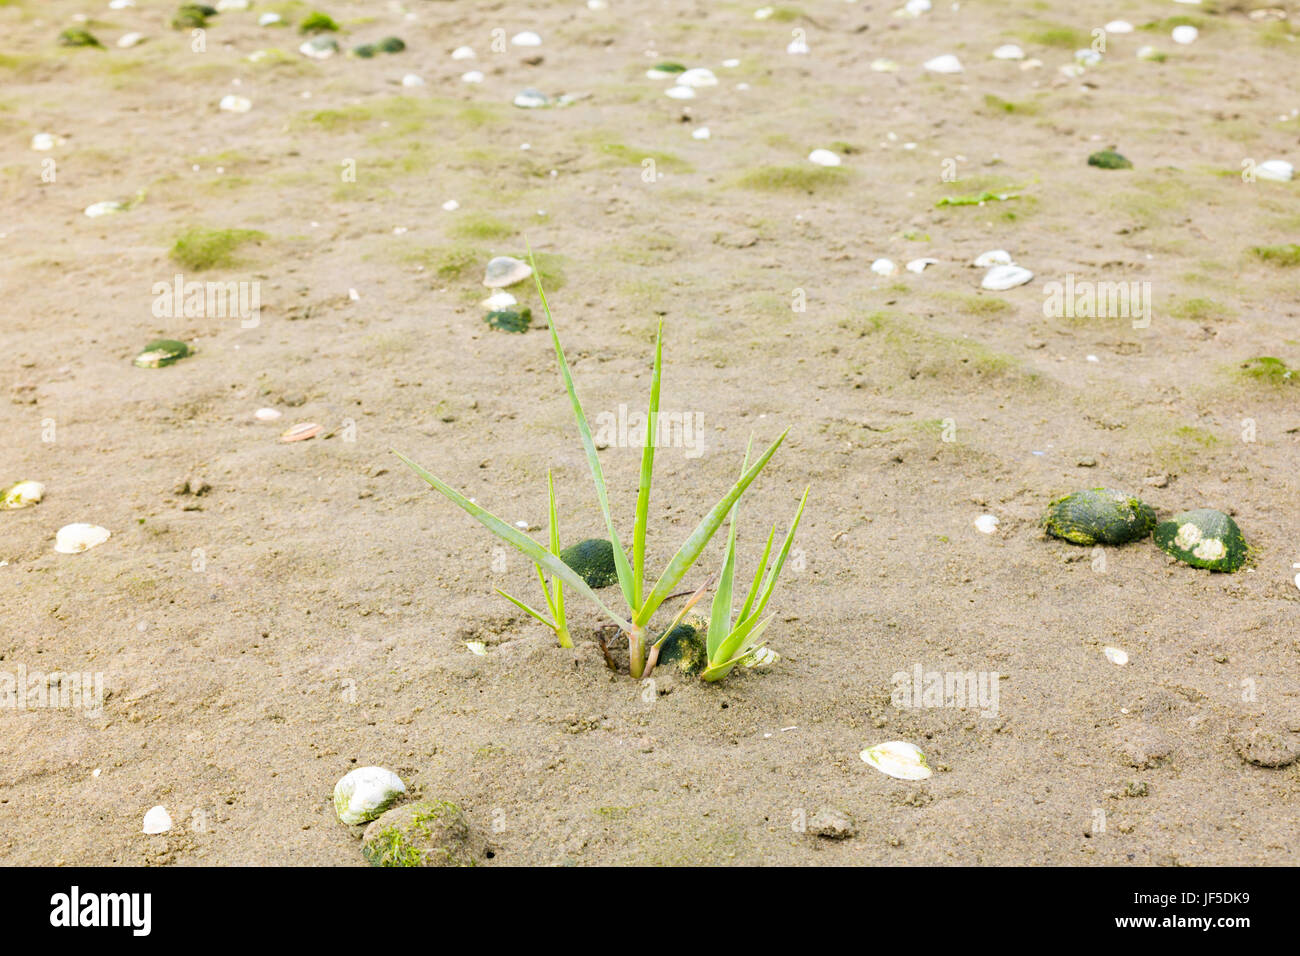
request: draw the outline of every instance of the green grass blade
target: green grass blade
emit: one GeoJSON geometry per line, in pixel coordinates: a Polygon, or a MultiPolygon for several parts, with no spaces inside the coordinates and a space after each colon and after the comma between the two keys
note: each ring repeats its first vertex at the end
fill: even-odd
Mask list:
{"type": "Polygon", "coordinates": [[[538,273],[535,260],[529,248],[529,258],[541,302],[546,315],[554,349],[596,487],[599,502],[613,548],[614,559],[621,590],[630,607],[636,607],[632,571],[613,524],[604,477],[588,422],[577,395],[572,376],[560,342],[538,273]]]}
{"type": "MultiPolygon", "coordinates": [[[[551,554],[559,559],[561,552],[553,478],[552,472],[548,469],[549,538],[551,554]]],[[[551,606],[554,619],[560,628],[567,628],[563,595],[563,582],[557,577],[554,581],[554,596],[552,600],[548,589],[548,602],[551,606]]],[[[538,567],[539,576],[542,570],[538,567]]]]}
{"type": "Polygon", "coordinates": [[[643,586],[645,578],[645,545],[655,449],[658,437],[658,421],[662,360],[662,321],[660,321],[657,336],[650,397],[641,465],[639,489],[636,508],[633,547],[634,577],[634,599],[630,603],[633,608],[641,606],[643,586]]]}
{"type": "Polygon", "coordinates": [[[737,619],[739,621],[743,621],[750,616],[750,612],[761,587],[761,582],[767,567],[775,532],[775,525],[773,525],[766,543],[764,551],[757,565],[753,582],[749,591],[744,605],[737,619]]]}
{"type": "Polygon", "coordinates": [[[778,579],[790,549],[808,498],[810,488],[806,487],[796,514],[778,557],[768,577],[764,582],[763,593],[754,615],[762,614],[775,588],[778,579]]]}
{"type": "Polygon", "coordinates": [[[397,456],[420,477],[502,540],[516,549],[590,600],[623,630],[631,630],[631,624],[610,609],[587,585],[584,580],[558,557],[552,554],[530,537],[474,503],[402,454],[394,451],[397,456]]]}
{"type": "Polygon", "coordinates": [[[708,659],[712,661],[717,648],[724,640],[731,630],[731,605],[735,567],[736,515],[737,506],[733,506],[731,513],[729,535],[722,570],[712,604],[706,643],[708,659]]]}
{"type": "Polygon", "coordinates": [[[788,434],[787,429],[702,520],[669,564],[642,606],[635,613],[635,621],[638,626],[644,627],[660,604],[673,592],[678,584],[698,558],[738,499],[762,470],[788,434]]]}
{"type": "Polygon", "coordinates": [[[512,596],[500,588],[494,588],[494,590],[513,604],[533,617],[553,631],[557,629],[556,624],[528,605],[512,596]]]}
{"type": "Polygon", "coordinates": [[[724,645],[725,654],[720,654],[721,663],[710,663],[701,676],[705,681],[712,682],[723,679],[744,656],[759,645],[759,639],[770,623],[774,615],[769,615],[749,631],[744,639],[737,640],[734,634],[724,645]]]}

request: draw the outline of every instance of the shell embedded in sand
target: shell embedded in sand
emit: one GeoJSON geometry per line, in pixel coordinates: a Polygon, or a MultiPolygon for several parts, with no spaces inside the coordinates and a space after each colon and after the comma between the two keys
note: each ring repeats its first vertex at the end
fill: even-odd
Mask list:
{"type": "Polygon", "coordinates": [[[109,200],[95,203],[89,206],[84,210],[84,214],[88,217],[95,218],[123,211],[127,208],[126,204],[122,202],[109,200]]]}
{"type": "Polygon", "coordinates": [[[44,498],[45,486],[40,482],[28,480],[23,480],[12,485],[0,492],[0,508],[13,510],[32,506],[40,502],[44,498]]]}
{"type": "Polygon", "coordinates": [[[808,156],[808,160],[817,165],[827,167],[835,167],[841,165],[841,158],[831,150],[819,148],[812,151],[808,156]]]}
{"type": "Polygon", "coordinates": [[[532,270],[529,264],[509,256],[499,256],[490,260],[487,265],[483,285],[489,288],[504,288],[518,283],[532,276],[532,270]]]}
{"type": "Polygon", "coordinates": [[[297,423],[280,435],[280,442],[296,442],[310,439],[322,432],[322,426],[317,423],[297,423]]]}
{"type": "Polygon", "coordinates": [[[488,310],[498,310],[510,308],[517,304],[517,300],[515,296],[503,290],[498,290],[491,295],[486,299],[482,301],[481,305],[488,310]]]}
{"type": "Polygon", "coordinates": [[[306,41],[299,46],[299,51],[302,55],[315,59],[326,59],[338,52],[339,48],[337,41],[330,37],[324,36],[316,36],[306,41]]]}
{"type": "Polygon", "coordinates": [[[1115,20],[1107,23],[1103,28],[1107,33],[1120,34],[1128,34],[1134,31],[1133,25],[1127,21],[1121,20],[1115,20]]]}
{"type": "Polygon", "coordinates": [[[467,46],[461,46],[452,51],[451,59],[458,60],[474,59],[476,55],[474,50],[467,46]]]}
{"type": "MultiPolygon", "coordinates": [[[[542,108],[550,105],[551,99],[540,91],[532,88],[528,88],[519,92],[513,99],[513,105],[519,108],[528,109],[542,108]]],[[[478,71],[470,71],[478,75],[478,79],[472,82],[482,82],[482,74],[478,71]]]]}
{"type": "Polygon", "coordinates": [[[675,99],[689,99],[694,98],[695,94],[694,88],[680,85],[669,87],[664,94],[675,99]]]}
{"type": "Polygon", "coordinates": [[[1110,646],[1103,647],[1104,654],[1110,662],[1118,666],[1123,666],[1127,664],[1129,660],[1129,655],[1121,649],[1110,646]]]}
{"type": "Polygon", "coordinates": [[[150,809],[144,816],[142,832],[151,836],[168,832],[173,826],[172,818],[164,806],[159,805],[150,809]]]}
{"type": "Polygon", "coordinates": [[[251,108],[252,104],[249,99],[233,94],[228,94],[220,100],[218,105],[220,110],[229,112],[240,113],[248,112],[251,108]]]}
{"type": "Polygon", "coordinates": [[[1026,57],[1023,51],[1019,46],[1012,44],[1009,44],[1000,46],[994,50],[992,55],[995,59],[1006,60],[1022,60],[1026,57]]]}
{"type": "Polygon", "coordinates": [[[144,34],[137,32],[129,32],[120,37],[116,42],[116,46],[123,49],[128,49],[138,45],[146,39],[144,34]]]}
{"type": "Polygon", "coordinates": [[[539,35],[531,31],[525,31],[515,35],[511,40],[512,45],[522,47],[536,47],[541,45],[542,41],[539,35]]]}
{"type": "Polygon", "coordinates": [[[678,75],[676,81],[678,85],[695,88],[711,87],[718,85],[717,77],[711,70],[704,68],[696,68],[686,70],[678,75]]]}
{"type": "Polygon", "coordinates": [[[1283,182],[1290,181],[1294,174],[1294,169],[1291,163],[1281,160],[1268,160],[1258,164],[1255,168],[1256,178],[1272,181],[1283,182]]]}
{"type": "Polygon", "coordinates": [[[1180,25],[1173,28],[1171,32],[1171,37],[1174,42],[1184,45],[1188,45],[1195,42],[1198,37],[1199,33],[1198,29],[1194,26],[1188,25],[1180,25]]]}
{"type": "Polygon", "coordinates": [[[386,810],[407,790],[397,774],[383,767],[370,766],[353,770],[338,781],[333,792],[333,801],[337,816],[345,824],[354,825],[370,821],[381,815],[386,810]]]}
{"type": "Polygon", "coordinates": [[[924,63],[924,69],[930,72],[942,74],[957,74],[963,72],[963,67],[956,55],[946,54],[930,59],[924,63]]]}
{"type": "Polygon", "coordinates": [[[885,258],[874,260],[870,268],[872,272],[884,276],[889,276],[894,274],[898,271],[896,265],[892,260],[885,258]]]}
{"type": "Polygon", "coordinates": [[[861,759],[881,772],[898,779],[909,780],[922,780],[932,776],[932,771],[927,765],[925,755],[915,746],[904,741],[891,741],[876,745],[861,752],[861,759]]]}
{"type": "Polygon", "coordinates": [[[264,421],[268,422],[277,420],[282,417],[282,413],[275,408],[267,407],[263,407],[255,410],[254,417],[259,421],[264,421]]]}
{"type": "Polygon", "coordinates": [[[70,554],[80,553],[102,544],[110,538],[111,534],[107,529],[86,523],[73,523],[60,528],[56,536],[55,550],[59,553],[70,554]]]}
{"type": "Polygon", "coordinates": [[[997,291],[1004,291],[1024,284],[1032,280],[1034,275],[1030,270],[1014,265],[998,265],[988,271],[981,283],[982,288],[997,291]]]}
{"type": "Polygon", "coordinates": [[[988,534],[992,534],[996,532],[999,524],[999,520],[996,516],[989,514],[982,514],[972,521],[974,525],[981,533],[988,534]]]}
{"type": "Polygon", "coordinates": [[[909,261],[905,267],[908,271],[918,274],[921,273],[930,265],[938,264],[939,260],[932,258],[920,258],[909,261]]]}

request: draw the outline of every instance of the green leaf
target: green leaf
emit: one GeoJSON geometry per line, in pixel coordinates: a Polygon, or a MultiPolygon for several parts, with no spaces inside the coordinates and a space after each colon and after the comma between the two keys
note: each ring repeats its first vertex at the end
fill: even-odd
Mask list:
{"type": "Polygon", "coordinates": [[[705,681],[714,682],[725,678],[730,671],[745,655],[761,645],[759,639],[770,623],[774,615],[770,615],[753,628],[747,639],[740,642],[734,642],[731,638],[724,646],[730,645],[730,654],[719,664],[710,663],[701,676],[705,681]]]}
{"type": "Polygon", "coordinates": [[[757,565],[753,582],[749,591],[744,605],[737,619],[739,621],[743,621],[750,616],[751,609],[760,589],[762,578],[767,567],[775,532],[775,525],[773,525],[766,543],[764,551],[757,565]]]}
{"type": "Polygon", "coordinates": [[[556,624],[528,605],[512,596],[500,588],[493,587],[496,592],[552,630],[557,630],[556,624]]]}
{"type": "Polygon", "coordinates": [[[650,397],[641,465],[639,488],[636,508],[633,547],[634,575],[634,598],[629,605],[634,608],[640,607],[645,576],[645,545],[655,448],[658,436],[657,420],[659,411],[662,358],[662,321],[660,321],[657,336],[650,397]]]}
{"type": "Polygon", "coordinates": [[[631,624],[612,611],[586,584],[581,577],[556,556],[545,549],[536,541],[474,503],[408,458],[394,450],[395,454],[420,477],[493,533],[581,594],[589,599],[623,630],[631,630],[631,624]]]}
{"type": "Polygon", "coordinates": [[[650,594],[635,615],[635,623],[640,627],[644,627],[660,604],[673,593],[677,585],[700,555],[738,499],[762,470],[788,434],[788,429],[776,440],[756,463],[742,476],[725,496],[702,520],[666,568],[650,594]]]}
{"type": "Polygon", "coordinates": [[[735,567],[736,517],[737,506],[732,507],[728,540],[718,586],[712,604],[706,644],[708,659],[713,660],[717,648],[731,630],[731,605],[735,567]]]}
{"type": "MultiPolygon", "coordinates": [[[[552,555],[559,558],[561,553],[557,513],[552,472],[548,469],[549,534],[550,538],[550,550],[552,555]]],[[[548,602],[552,605],[552,609],[557,625],[561,628],[567,628],[567,624],[563,594],[563,582],[557,578],[554,582],[554,599],[550,601],[550,594],[548,590],[548,602]]],[[[542,570],[538,567],[539,576],[542,570]]]]}
{"type": "Polygon", "coordinates": [[[547,315],[548,325],[560,370],[571,404],[596,488],[599,502],[613,549],[616,570],[623,595],[630,607],[636,607],[633,573],[612,521],[605,481],[588,422],[577,395],[572,376],[560,342],[538,273],[536,262],[529,247],[528,254],[542,306],[547,315]]]}
{"type": "Polygon", "coordinates": [[[755,614],[761,615],[767,604],[772,594],[790,549],[803,513],[809,493],[811,487],[806,487],[796,514],[782,547],[777,560],[764,583],[763,593],[755,614]]]}

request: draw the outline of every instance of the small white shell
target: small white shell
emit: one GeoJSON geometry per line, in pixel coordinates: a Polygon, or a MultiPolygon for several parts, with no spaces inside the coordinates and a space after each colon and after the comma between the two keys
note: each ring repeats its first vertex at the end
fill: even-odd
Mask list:
{"type": "Polygon", "coordinates": [[[1019,46],[1012,44],[1009,44],[1000,46],[994,50],[992,55],[995,59],[1004,60],[1023,60],[1025,55],[1023,51],[1019,46]]]}
{"type": "MultiPolygon", "coordinates": [[[[530,109],[544,107],[550,105],[550,98],[536,89],[528,88],[517,94],[513,101],[513,105],[519,108],[530,109]]],[[[482,82],[482,74],[478,71],[470,71],[478,76],[478,80],[469,80],[468,77],[472,74],[466,74],[462,78],[469,82],[482,82]]]]}
{"type": "Polygon", "coordinates": [[[942,74],[957,74],[963,72],[963,68],[958,58],[954,55],[946,54],[928,60],[924,64],[924,69],[930,72],[942,74]]]}
{"type": "Polygon", "coordinates": [[[809,161],[817,165],[827,167],[836,167],[841,165],[841,158],[831,150],[819,148],[812,151],[808,157],[809,161]]]}
{"type": "Polygon", "coordinates": [[[1136,52],[1136,58],[1143,60],[1155,60],[1163,56],[1154,46],[1146,45],[1139,48],[1136,52]]]}
{"type": "Polygon", "coordinates": [[[277,409],[269,407],[265,407],[255,410],[254,417],[260,421],[275,421],[282,417],[282,413],[277,409]]]}
{"type": "Polygon", "coordinates": [[[877,58],[872,61],[870,65],[870,69],[875,72],[897,72],[900,66],[893,60],[882,58],[877,58]]]}
{"type": "Polygon", "coordinates": [[[932,8],[931,0],[907,0],[903,8],[905,13],[914,17],[917,17],[924,13],[929,12],[932,8]]]}
{"type": "Polygon", "coordinates": [[[695,90],[690,87],[679,85],[675,85],[665,90],[665,95],[675,99],[690,99],[695,97],[695,90]]]}
{"type": "Polygon", "coordinates": [[[536,47],[541,45],[542,41],[539,35],[531,31],[525,31],[515,35],[511,40],[512,45],[522,47],[536,47]]]}
{"type": "Polygon", "coordinates": [[[500,288],[486,299],[482,301],[481,305],[488,310],[497,310],[510,308],[518,303],[516,297],[500,288]]]}
{"type": "Polygon", "coordinates": [[[988,534],[992,534],[996,532],[999,524],[999,520],[996,516],[989,514],[982,514],[972,521],[974,525],[981,533],[988,534]]]}
{"type": "Polygon", "coordinates": [[[1090,67],[1098,65],[1102,59],[1101,54],[1090,48],[1076,50],[1074,56],[1076,63],[1086,67],[1090,67]]]}
{"type": "Polygon", "coordinates": [[[34,135],[31,142],[31,149],[38,151],[48,151],[64,143],[63,138],[54,134],[41,132],[34,135]]]}
{"type": "Polygon", "coordinates": [[[401,83],[403,87],[410,88],[424,86],[426,81],[418,74],[408,73],[403,76],[401,83]]]}
{"type": "Polygon", "coordinates": [[[1030,270],[1014,265],[1001,265],[994,267],[988,271],[981,283],[982,288],[997,291],[1007,290],[1024,284],[1032,280],[1034,275],[1030,270]]]}
{"type": "Polygon", "coordinates": [[[882,258],[874,261],[871,266],[871,271],[879,275],[888,276],[895,274],[897,271],[897,265],[891,260],[886,258],[882,258]]]}
{"type": "Polygon", "coordinates": [[[1171,36],[1174,42],[1184,45],[1188,45],[1196,41],[1199,32],[1195,26],[1187,25],[1180,25],[1173,28],[1171,32],[1171,36]]]}
{"type": "Polygon", "coordinates": [[[117,201],[103,201],[87,206],[83,213],[88,217],[95,218],[114,213],[121,212],[125,207],[124,203],[117,201]]]}
{"type": "Polygon", "coordinates": [[[1291,163],[1277,159],[1261,162],[1255,168],[1255,174],[1258,179],[1281,182],[1290,181],[1294,174],[1294,169],[1291,163]]]}
{"type": "Polygon", "coordinates": [[[467,46],[461,46],[452,51],[451,58],[455,60],[459,60],[474,59],[476,55],[473,49],[467,46]]]}
{"type": "Polygon", "coordinates": [[[1000,249],[986,252],[982,254],[974,260],[973,265],[980,268],[987,268],[999,265],[1009,265],[1013,264],[1013,260],[1009,252],[1000,249]]]}
{"type": "Polygon", "coordinates": [[[282,18],[280,14],[272,12],[260,14],[258,22],[259,26],[268,26],[282,22],[282,18]]]}
{"type": "Polygon", "coordinates": [[[1107,23],[1103,28],[1107,33],[1120,34],[1128,34],[1134,31],[1133,25],[1127,21],[1121,20],[1115,20],[1107,23]]]}
{"type": "Polygon", "coordinates": [[[1118,666],[1123,666],[1127,664],[1129,660],[1129,655],[1121,649],[1111,646],[1107,646],[1102,649],[1105,655],[1110,662],[1118,666]]]}
{"type": "Polygon", "coordinates": [[[487,652],[485,643],[480,641],[465,641],[464,644],[469,651],[474,655],[482,657],[487,656],[487,652]]]}
{"type": "Polygon", "coordinates": [[[86,523],[73,523],[63,527],[57,531],[55,549],[57,553],[72,554],[80,553],[105,542],[111,537],[111,533],[104,528],[86,523]]]}
{"type": "Polygon", "coordinates": [[[146,834],[154,835],[168,832],[173,826],[172,818],[164,806],[158,805],[150,809],[144,816],[142,832],[146,834]]]}
{"type": "Polygon", "coordinates": [[[791,41],[787,48],[786,53],[793,55],[806,55],[811,51],[808,45],[805,38],[799,37],[791,41]]]}
{"type": "Polygon", "coordinates": [[[445,211],[454,211],[460,208],[460,205],[456,199],[450,199],[442,204],[442,209],[445,211]]]}
{"type": "Polygon", "coordinates": [[[881,772],[898,779],[909,780],[922,780],[932,776],[932,772],[926,763],[925,755],[915,746],[903,741],[890,741],[872,747],[860,752],[861,759],[881,772]]]}
{"type": "Polygon", "coordinates": [[[237,113],[245,113],[249,111],[252,105],[250,99],[233,94],[228,94],[219,101],[219,110],[237,113]]]}
{"type": "Polygon", "coordinates": [[[508,256],[498,256],[490,260],[486,268],[483,284],[490,288],[502,288],[510,286],[529,278],[532,274],[532,270],[528,263],[508,256]]]}
{"type": "Polygon", "coordinates": [[[780,658],[780,654],[765,646],[759,648],[744,656],[741,661],[742,666],[749,668],[766,668],[776,663],[780,658]]]}
{"type": "Polygon", "coordinates": [[[8,509],[19,509],[35,505],[42,500],[46,487],[40,482],[29,480],[24,480],[16,483],[0,492],[0,507],[8,509]]]}
{"type": "Polygon", "coordinates": [[[710,131],[708,127],[700,127],[692,131],[692,138],[698,140],[708,140],[710,137],[710,131]]]}
{"type": "Polygon", "coordinates": [[[932,258],[918,258],[908,262],[905,267],[909,271],[915,273],[922,273],[928,265],[938,264],[939,260],[932,258]]]}
{"type": "Polygon", "coordinates": [[[711,70],[704,68],[694,68],[685,71],[677,75],[677,85],[695,88],[711,87],[719,84],[715,74],[711,70]]]}
{"type": "Polygon", "coordinates": [[[136,46],[145,40],[145,34],[137,32],[129,32],[120,37],[116,43],[117,47],[125,49],[136,46]]]}
{"type": "MultiPolygon", "coordinates": [[[[462,82],[473,84],[483,83],[485,76],[481,71],[473,70],[462,74],[460,78],[462,82]]],[[[519,102],[516,96],[515,106],[523,106],[519,102]]],[[[545,105],[544,101],[534,105],[545,105]]],[[[523,107],[527,109],[533,107],[523,107]]]]}
{"type": "Polygon", "coordinates": [[[333,801],[337,816],[344,824],[353,825],[373,820],[387,810],[406,789],[400,778],[393,772],[382,767],[370,766],[353,770],[338,781],[333,792],[333,801]]]}

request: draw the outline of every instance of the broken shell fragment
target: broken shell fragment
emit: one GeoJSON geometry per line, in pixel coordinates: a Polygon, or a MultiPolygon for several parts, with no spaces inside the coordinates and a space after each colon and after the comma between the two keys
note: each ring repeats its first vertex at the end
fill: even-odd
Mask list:
{"type": "Polygon", "coordinates": [[[1014,265],[1002,265],[994,267],[988,271],[981,283],[982,288],[997,291],[1007,290],[1024,284],[1032,280],[1034,275],[1030,270],[1014,265]]]}
{"type": "Polygon", "coordinates": [[[107,529],[86,523],[73,523],[60,528],[56,536],[55,551],[64,554],[77,554],[102,544],[110,538],[111,534],[107,529]]]}
{"type": "Polygon", "coordinates": [[[134,358],[133,363],[136,367],[145,368],[158,368],[168,366],[192,354],[192,350],[186,343],[176,340],[159,339],[148,343],[142,351],[134,358]]]}
{"type": "Polygon", "coordinates": [[[127,204],[122,202],[109,200],[95,203],[89,206],[84,210],[84,214],[88,217],[95,218],[123,211],[127,208],[127,204]]]}
{"type": "Polygon", "coordinates": [[[532,276],[532,270],[529,264],[509,256],[498,256],[490,260],[487,265],[483,285],[489,288],[504,288],[518,283],[532,276]]]}
{"type": "Polygon", "coordinates": [[[452,51],[451,58],[454,60],[474,59],[476,55],[473,49],[467,46],[461,46],[452,51]]]}
{"type": "Polygon", "coordinates": [[[922,780],[932,776],[932,771],[927,765],[925,756],[915,745],[902,741],[890,741],[872,747],[860,752],[861,759],[881,772],[898,779],[909,780],[922,780]]]}
{"type": "Polygon", "coordinates": [[[144,34],[137,32],[129,32],[120,37],[116,42],[116,47],[124,49],[128,49],[138,45],[146,39],[144,34]]]}
{"type": "Polygon", "coordinates": [[[288,443],[311,439],[322,431],[322,426],[317,423],[297,423],[281,434],[280,441],[288,443]]]}
{"type": "Polygon", "coordinates": [[[333,792],[333,801],[336,813],[341,822],[352,825],[368,822],[379,816],[407,791],[402,781],[395,773],[382,767],[370,766],[353,770],[338,781],[333,792]]]}
{"type": "Polygon", "coordinates": [[[155,835],[168,832],[173,826],[172,818],[164,806],[159,805],[150,809],[144,816],[142,830],[143,834],[155,835]]]}
{"type": "Polygon", "coordinates": [[[12,485],[0,492],[0,508],[13,510],[33,506],[42,500],[45,490],[45,486],[39,482],[28,480],[23,480],[12,485]]]}

